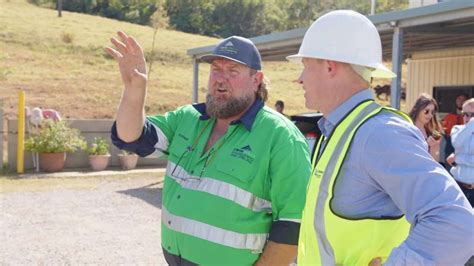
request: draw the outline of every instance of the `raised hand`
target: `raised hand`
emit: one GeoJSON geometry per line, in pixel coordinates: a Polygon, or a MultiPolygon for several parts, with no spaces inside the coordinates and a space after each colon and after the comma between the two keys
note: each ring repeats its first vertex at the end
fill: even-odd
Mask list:
{"type": "Polygon", "coordinates": [[[114,48],[106,47],[106,52],[114,58],[118,62],[119,68],[125,89],[137,89],[146,90],[147,84],[147,75],[146,64],[142,48],[134,38],[120,31],[118,33],[119,41],[116,37],[111,38],[111,42],[114,46],[114,48]]]}

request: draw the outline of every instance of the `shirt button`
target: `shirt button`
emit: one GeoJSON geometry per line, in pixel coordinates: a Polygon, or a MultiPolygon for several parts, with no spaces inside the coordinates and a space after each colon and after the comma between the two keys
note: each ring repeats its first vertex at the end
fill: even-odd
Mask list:
{"type": "Polygon", "coordinates": [[[166,248],[169,250],[171,250],[171,247],[169,246],[166,248]]]}
{"type": "Polygon", "coordinates": [[[169,219],[168,224],[171,225],[171,221],[169,219]]]}
{"type": "Polygon", "coordinates": [[[192,170],[191,169],[190,174],[194,174],[194,170],[192,170]]]}
{"type": "Polygon", "coordinates": [[[179,195],[178,194],[177,199],[180,199],[182,197],[179,195]]]}

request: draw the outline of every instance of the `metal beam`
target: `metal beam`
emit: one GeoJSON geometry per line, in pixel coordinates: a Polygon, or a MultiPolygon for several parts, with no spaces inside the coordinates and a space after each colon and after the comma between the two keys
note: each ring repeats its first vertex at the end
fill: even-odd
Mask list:
{"type": "Polygon", "coordinates": [[[419,34],[441,34],[445,35],[460,34],[474,34],[474,25],[470,25],[458,27],[449,27],[437,26],[433,26],[429,25],[431,26],[421,26],[409,28],[408,28],[404,31],[407,32],[419,34]]]}
{"type": "Polygon", "coordinates": [[[391,87],[391,106],[394,108],[400,109],[401,87],[401,82],[403,53],[403,29],[399,27],[394,28],[392,51],[392,71],[398,76],[392,80],[391,87]]]}
{"type": "Polygon", "coordinates": [[[199,79],[199,60],[195,58],[194,57],[192,61],[193,63],[193,86],[192,99],[192,103],[197,103],[199,98],[198,99],[199,79]]]}

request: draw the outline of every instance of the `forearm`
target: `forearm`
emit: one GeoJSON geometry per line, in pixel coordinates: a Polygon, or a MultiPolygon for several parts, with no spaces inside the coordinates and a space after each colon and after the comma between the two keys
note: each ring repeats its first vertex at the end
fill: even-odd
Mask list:
{"type": "Polygon", "coordinates": [[[290,245],[277,243],[272,241],[268,241],[264,249],[264,250],[259,259],[255,264],[256,266],[275,265],[287,265],[291,264],[295,260],[297,253],[297,245],[290,245]]]}
{"type": "Polygon", "coordinates": [[[138,139],[142,132],[145,120],[144,105],[146,94],[146,89],[125,88],[118,108],[116,120],[117,126],[117,131],[119,138],[126,142],[132,142],[138,139]]]}

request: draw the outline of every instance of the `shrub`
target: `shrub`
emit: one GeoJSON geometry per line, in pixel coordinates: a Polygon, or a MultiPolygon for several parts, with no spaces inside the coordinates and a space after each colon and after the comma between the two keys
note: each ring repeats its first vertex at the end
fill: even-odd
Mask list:
{"type": "Polygon", "coordinates": [[[89,155],[108,155],[109,153],[109,149],[108,151],[109,145],[105,139],[100,137],[96,137],[91,143],[91,145],[88,150],[89,155]]]}
{"type": "Polygon", "coordinates": [[[78,129],[73,129],[64,121],[60,121],[56,122],[47,118],[41,124],[39,128],[31,133],[31,136],[25,141],[25,149],[29,151],[44,153],[73,152],[79,149],[85,149],[86,144],[78,129]]]}

